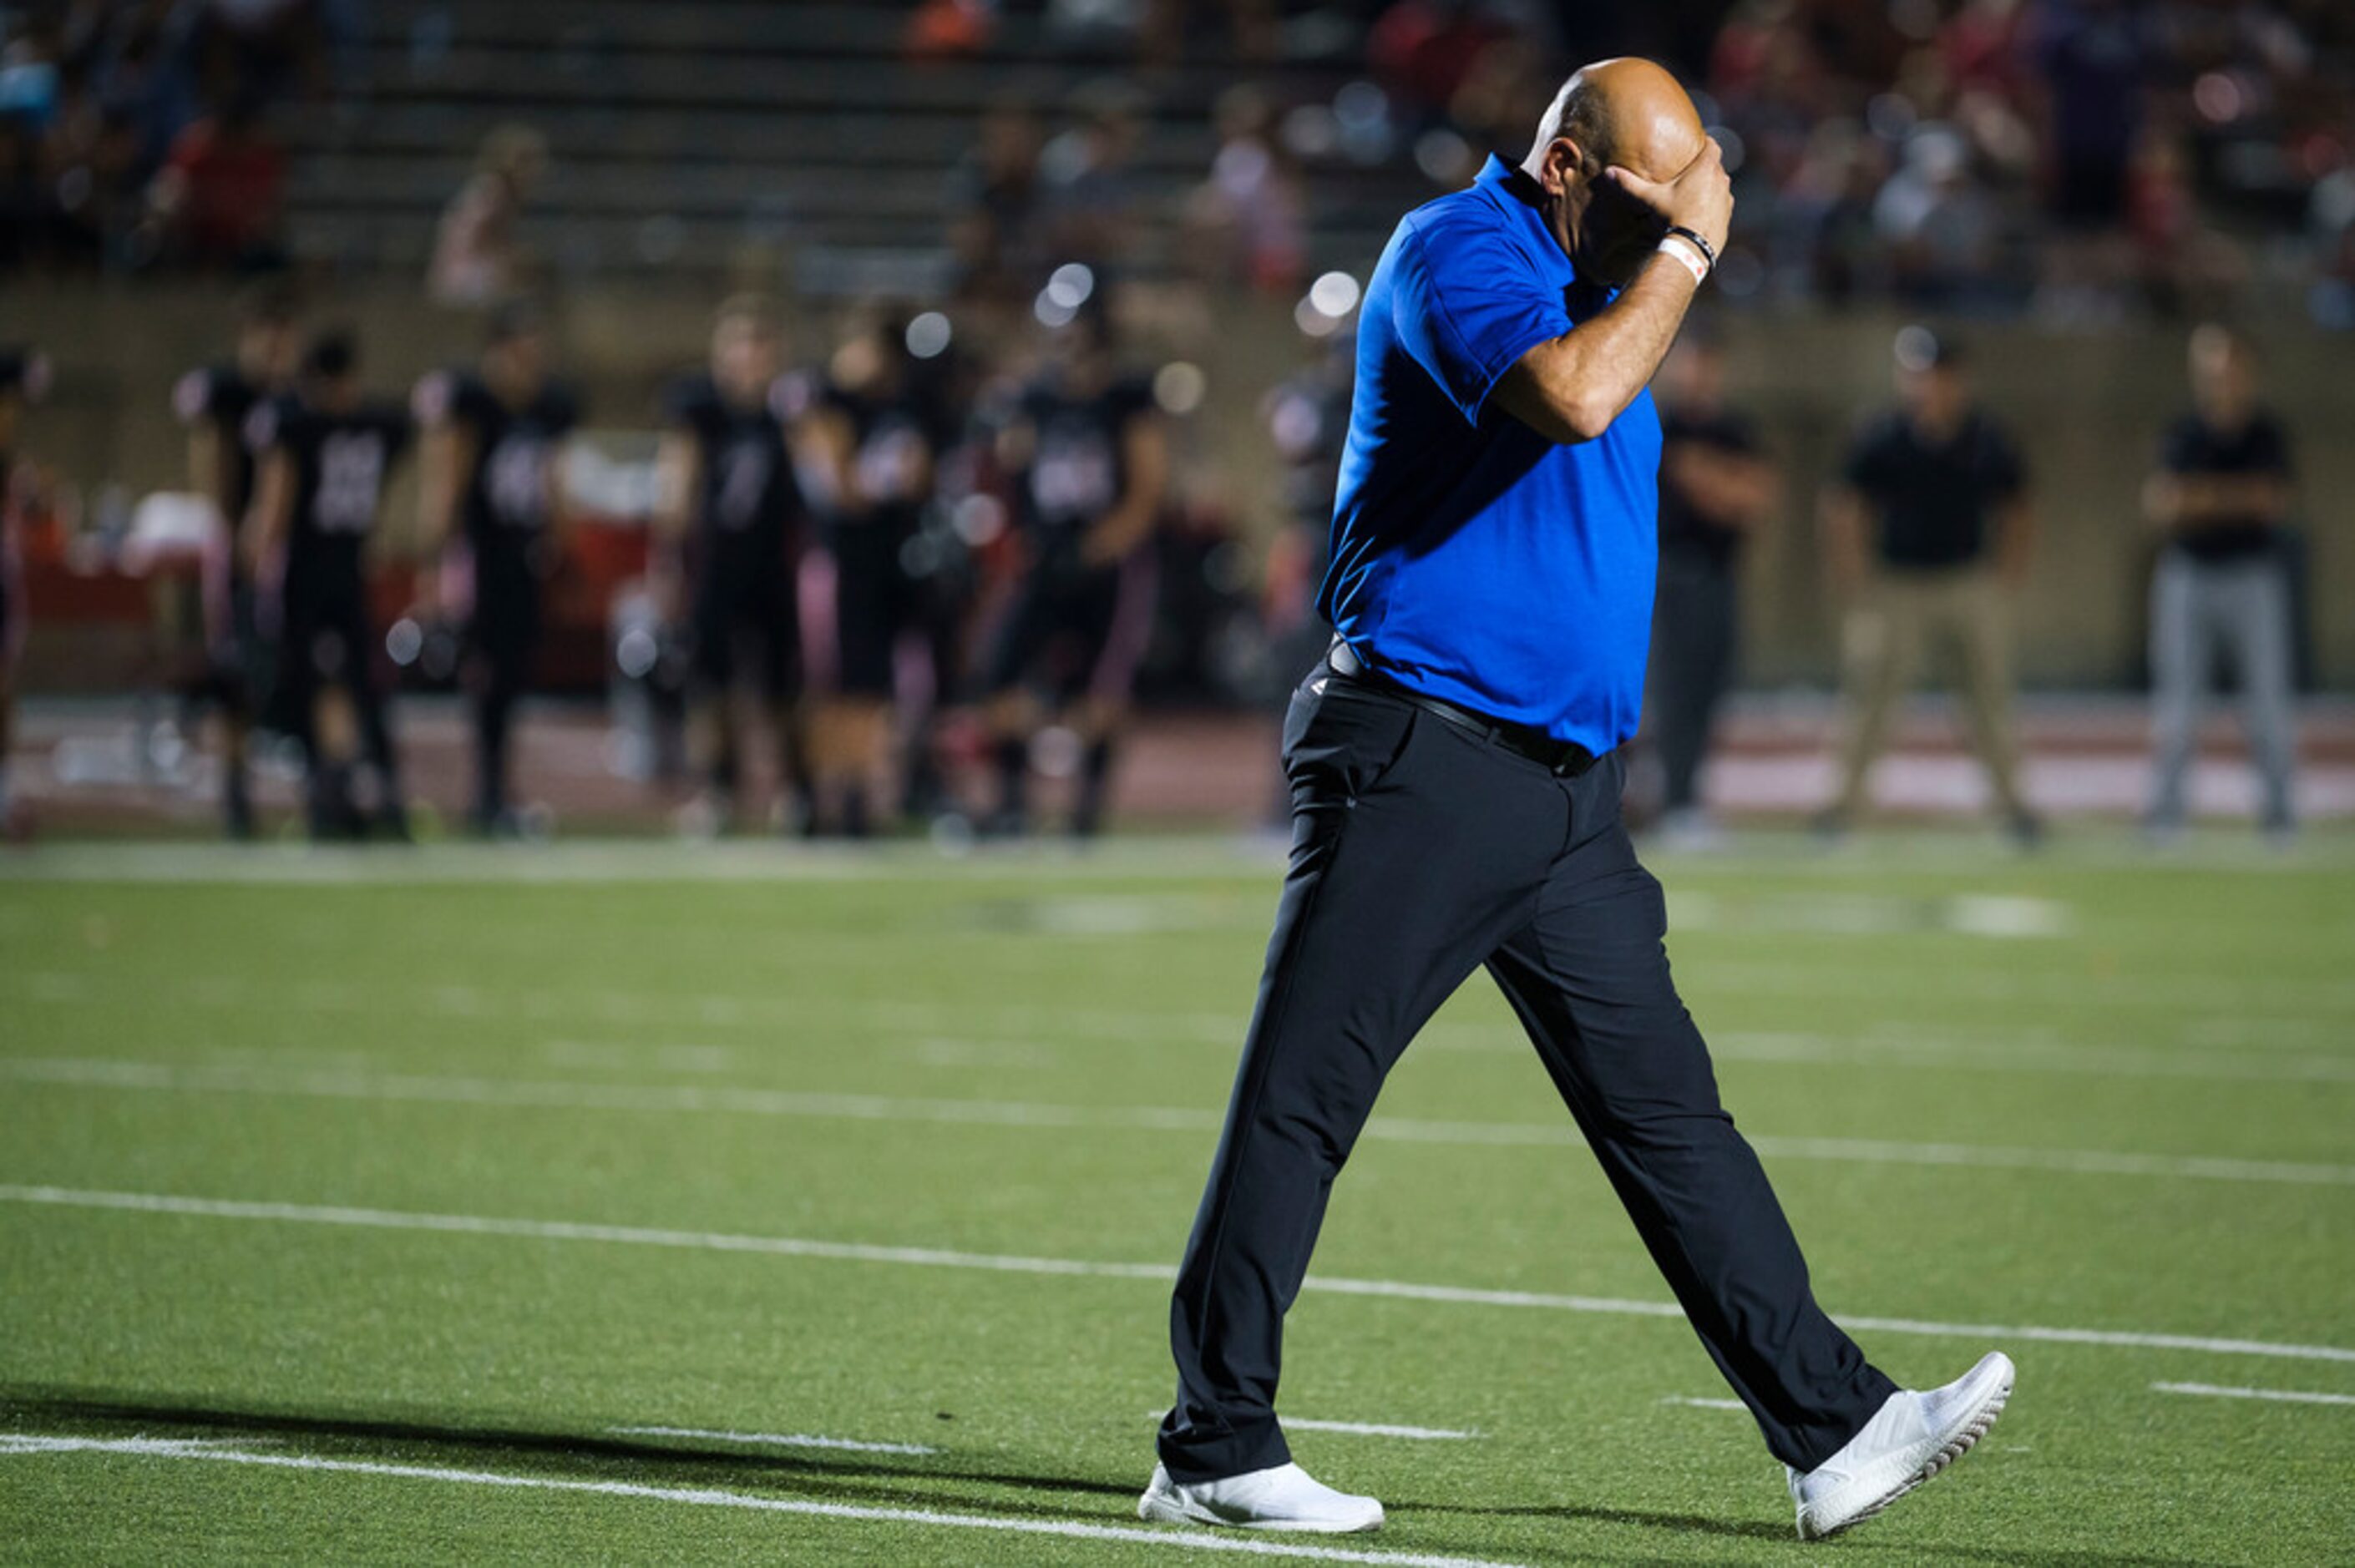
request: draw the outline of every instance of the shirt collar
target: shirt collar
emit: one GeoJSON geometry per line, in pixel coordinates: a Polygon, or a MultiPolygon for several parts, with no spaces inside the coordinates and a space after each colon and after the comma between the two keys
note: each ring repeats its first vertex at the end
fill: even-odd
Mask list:
{"type": "Polygon", "coordinates": [[[1540,192],[1535,181],[1518,166],[1508,164],[1497,154],[1491,153],[1475,182],[1480,187],[1491,190],[1534,208],[1540,192]]]}

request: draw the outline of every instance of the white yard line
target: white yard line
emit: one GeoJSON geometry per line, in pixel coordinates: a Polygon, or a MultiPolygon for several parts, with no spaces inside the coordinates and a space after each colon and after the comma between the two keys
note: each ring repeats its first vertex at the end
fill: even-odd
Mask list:
{"type": "Polygon", "coordinates": [[[929,1446],[859,1440],[801,1434],[743,1433],[727,1430],[686,1428],[664,1425],[617,1425],[607,1429],[614,1435],[683,1438],[751,1446],[924,1456],[937,1454],[940,1450],[929,1446]]]}
{"type": "Polygon", "coordinates": [[[840,1520],[864,1521],[1155,1545],[1178,1549],[1410,1568],[1511,1568],[1507,1564],[1452,1556],[1343,1549],[1329,1545],[1289,1544],[1202,1531],[1167,1531],[1065,1520],[1026,1519],[812,1501],[713,1489],[578,1479],[196,1446],[165,1438],[94,1439],[0,1433],[0,1455],[99,1454],[209,1462],[483,1487],[591,1495],[707,1507],[730,1508],[840,1520]]]}
{"type": "MultiPolygon", "coordinates": [[[[0,1202],[241,1220],[641,1245],[1037,1275],[1131,1279],[1167,1285],[1175,1277],[1168,1266],[967,1253],[941,1249],[566,1222],[214,1199],[43,1186],[0,1185],[0,1202]]],[[[1979,1340],[2022,1340],[2200,1352],[2355,1364],[2355,1348],[2143,1331],[2035,1326],[1972,1324],[1840,1314],[1843,1326],[1873,1331],[1979,1340]]],[[[1304,1288],[1326,1294],[1682,1319],[1684,1313],[1672,1302],[1311,1276],[1304,1288]]]]}
{"type": "MultiPolygon", "coordinates": [[[[1307,1431],[1426,1441],[1476,1440],[1484,1435],[1476,1431],[1424,1427],[1414,1425],[1311,1419],[1286,1415],[1282,1420],[1285,1431],[1307,1431]]],[[[1147,1413],[1153,1420],[1160,1421],[1165,1412],[1157,1410],[1147,1413]]]]}
{"type": "MultiPolygon", "coordinates": [[[[580,1080],[518,1079],[269,1068],[238,1064],[190,1066],[150,1060],[69,1057],[0,1059],[0,1079],[125,1091],[229,1094],[381,1102],[417,1102],[637,1113],[717,1114],[1026,1128],[1146,1130],[1196,1134],[1217,1130],[1223,1119],[1217,1110],[1184,1107],[1092,1106],[687,1085],[627,1085],[580,1080]]],[[[2301,1185],[2355,1186],[2355,1165],[2094,1150],[1753,1135],[1749,1141],[1763,1157],[1785,1160],[2044,1171],[2073,1174],[2186,1179],[2301,1185]]],[[[1459,1147],[1572,1147],[1579,1139],[1566,1119],[1554,1122],[1475,1122],[1384,1117],[1370,1122],[1363,1136],[1373,1140],[1459,1147]]]]}
{"type": "Polygon", "coordinates": [[[2158,1382],[2149,1385],[2153,1391],[2177,1394],[2269,1402],[2328,1405],[2355,1406],[2355,1395],[2316,1392],[2302,1392],[2218,1385],[2195,1383],[2158,1382]]]}
{"type": "Polygon", "coordinates": [[[1431,1428],[1413,1425],[1306,1419],[1286,1417],[1283,1423],[1286,1429],[1388,1437],[1410,1440],[1441,1441],[1477,1439],[1482,1435],[1476,1431],[1431,1428]]]}
{"type": "MultiPolygon", "coordinates": [[[[641,1028],[805,1032],[816,1026],[949,1038],[998,1031],[1011,1046],[1062,1044],[1154,1045],[1185,1042],[1231,1053],[1241,1045],[1247,1020],[1218,1012],[1047,1007],[970,1007],[898,1001],[709,993],[690,997],[643,991],[506,988],[488,992],[464,985],[373,989],[337,980],[314,980],[264,988],[227,976],[187,981],[169,999],[205,1008],[251,1007],[371,1015],[423,1013],[477,1021],[522,1021],[563,1026],[587,1021],[641,1028]]],[[[1712,1033],[1710,1049],[1719,1060],[1769,1065],[1908,1068],[1992,1074],[2019,1073],[2264,1083],[2355,1083],[2355,1054],[2261,1052],[2206,1047],[2143,1049],[2005,1037],[1839,1038],[1798,1032],[1728,1030],[1712,1033]]],[[[33,1003],[76,1006],[121,995],[146,1004],[158,1000],[152,987],[125,991],[105,978],[77,971],[32,971],[0,978],[33,1003]]],[[[1517,1025],[1443,1019],[1427,1027],[1417,1044],[1423,1050],[1520,1055],[1532,1049],[1517,1025]]]]}
{"type": "Polygon", "coordinates": [[[1661,1399],[1660,1404],[1707,1409],[1742,1412],[1748,1408],[1738,1399],[1721,1397],[1678,1396],[1667,1396],[1661,1399]]]}

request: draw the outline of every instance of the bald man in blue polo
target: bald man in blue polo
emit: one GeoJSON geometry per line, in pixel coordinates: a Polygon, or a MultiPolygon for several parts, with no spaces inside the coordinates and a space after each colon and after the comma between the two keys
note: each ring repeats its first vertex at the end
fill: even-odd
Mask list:
{"type": "Polygon", "coordinates": [[[1292,1462],[1274,1411],[1284,1316],[1299,1290],[1329,1194],[1391,1067],[1442,1001],[1482,966],[1503,991],[1700,1340],[1785,1466],[1801,1538],[1827,1536],[1878,1511],[1970,1447],[1996,1419],[2014,1381],[2009,1358],[1991,1352],[1958,1382],[1922,1393],[1897,1388],[1817,1306],[1800,1251],[1757,1159],[1721,1106],[1707,1050],[1669,976],[1660,886],[1638,863],[1619,815],[1623,744],[1636,728],[1654,594],[1659,426],[1646,387],[1723,244],[1732,200],[1718,152],[1675,79],[1648,61],[1590,65],[1563,85],[1519,165],[1491,158],[1473,185],[1411,211],[1388,241],[1362,305],[1353,407],[1320,605],[1337,635],[1293,698],[1283,736],[1295,828],[1284,893],[1221,1138],[1174,1293],[1171,1330],[1179,1382],[1139,1515],[1182,1524],[1335,1533],[1380,1528],[1380,1503],[1324,1487],[1292,1462]]]}

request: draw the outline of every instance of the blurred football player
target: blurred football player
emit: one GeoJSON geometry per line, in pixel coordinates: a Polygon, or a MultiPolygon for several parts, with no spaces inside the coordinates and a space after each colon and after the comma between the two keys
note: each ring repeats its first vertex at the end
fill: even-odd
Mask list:
{"type": "Polygon", "coordinates": [[[733,703],[740,671],[753,677],[773,728],[786,799],[779,817],[788,830],[806,824],[810,792],[800,730],[800,629],[794,581],[806,535],[806,505],[795,474],[789,429],[805,412],[796,382],[783,376],[782,330],[773,305],[748,294],[724,302],[714,323],[709,370],[685,378],[668,389],[658,459],[655,578],[673,620],[686,620],[692,642],[691,745],[707,784],[683,821],[697,832],[715,829],[732,818],[740,783],[741,746],[733,703]]]}
{"type": "Polygon", "coordinates": [[[1745,544],[1774,505],[1778,489],[1776,471],[1764,455],[1752,420],[1724,397],[1724,344],[1707,323],[1689,323],[1657,377],[1663,442],[1659,493],[1659,557],[1645,726],[1658,753],[1660,829],[1670,843],[1690,848],[1711,845],[1717,834],[1700,800],[1699,779],[1720,703],[1732,680],[1739,641],[1740,560],[1745,544]]]}
{"type": "Polygon", "coordinates": [[[25,407],[45,394],[50,376],[49,362],[37,349],[0,348],[0,829],[12,838],[22,835],[27,821],[10,793],[9,759],[14,733],[16,665],[27,629],[26,607],[23,599],[18,531],[23,491],[17,461],[18,427],[25,407]]]}
{"type": "Polygon", "coordinates": [[[205,552],[206,664],[201,694],[218,714],[224,825],[230,838],[248,839],[253,832],[248,760],[249,737],[258,695],[267,681],[268,650],[256,627],[253,586],[240,537],[251,508],[259,463],[246,439],[254,408],[290,391],[301,356],[297,301],[291,289],[276,284],[255,287],[239,303],[237,340],[231,362],[190,370],[175,385],[174,408],[186,430],[187,488],[213,503],[217,529],[205,552]]]}
{"type": "Polygon", "coordinates": [[[1167,436],[1146,382],[1122,375],[1101,291],[1051,336],[1048,362],[997,434],[997,460],[1012,479],[1015,515],[1026,554],[1022,575],[989,654],[984,675],[999,785],[992,832],[1018,835],[1028,827],[1027,779],[1032,741],[1050,713],[1060,710],[1080,741],[1079,786],[1070,826],[1075,836],[1091,837],[1101,824],[1117,734],[1151,628],[1155,573],[1148,544],[1166,494],[1169,468],[1167,436]]]}
{"type": "Polygon", "coordinates": [[[409,836],[385,689],[374,658],[378,642],[367,596],[366,546],[378,521],[389,472],[411,434],[408,414],[398,405],[368,398],[360,386],[358,347],[350,334],[324,333],[309,347],[293,393],[256,406],[247,439],[261,464],[252,513],[244,531],[247,569],[265,585],[264,614],[274,610],[277,654],[269,709],[273,726],[297,740],[305,762],[308,818],[315,838],[361,837],[369,822],[389,837],[409,836]],[[354,727],[374,786],[367,811],[355,804],[348,763],[354,727]]]}
{"type": "Polygon", "coordinates": [[[834,695],[818,737],[816,762],[820,814],[846,834],[863,835],[869,826],[868,799],[889,768],[896,654],[902,635],[921,628],[923,585],[911,567],[935,487],[937,458],[944,444],[943,416],[933,390],[915,375],[905,319],[889,313],[873,317],[834,357],[823,396],[811,418],[813,442],[831,488],[826,540],[833,569],[834,695]]]}
{"type": "Polygon", "coordinates": [[[453,615],[464,622],[463,680],[473,705],[476,768],[472,825],[484,835],[513,836],[519,829],[510,799],[513,708],[530,678],[542,628],[542,589],[562,561],[566,532],[559,465],[578,416],[574,396],[549,376],[546,324],[534,306],[514,302],[494,313],[477,371],[439,371],[419,383],[412,405],[421,428],[420,537],[425,564],[420,575],[421,620],[453,615]]]}
{"type": "Polygon", "coordinates": [[[2279,418],[2260,400],[2254,349],[2244,338],[2220,323],[2196,328],[2189,344],[2192,408],[2169,426],[2143,497],[2146,517],[2163,541],[2151,586],[2150,637],[2155,754],[2149,830],[2162,842],[2180,833],[2188,811],[2188,774],[2196,746],[2200,709],[2219,650],[2229,651],[2232,673],[2242,689],[2243,720],[2262,779],[2261,827],[2271,839],[2285,842],[2294,834],[2293,784],[2296,753],[2292,589],[2284,547],[2296,493],[2289,437],[2279,418]]]}

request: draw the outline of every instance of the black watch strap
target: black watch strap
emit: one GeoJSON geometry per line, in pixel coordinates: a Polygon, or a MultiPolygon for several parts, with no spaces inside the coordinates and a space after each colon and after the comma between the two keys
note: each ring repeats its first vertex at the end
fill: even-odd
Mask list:
{"type": "Polygon", "coordinates": [[[1689,227],[1673,224],[1665,230],[1666,236],[1681,238],[1692,244],[1702,256],[1709,270],[1713,273],[1718,262],[1718,256],[1714,247],[1697,231],[1689,227]]]}

